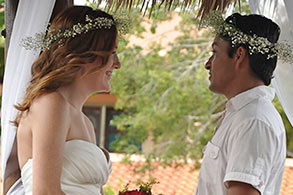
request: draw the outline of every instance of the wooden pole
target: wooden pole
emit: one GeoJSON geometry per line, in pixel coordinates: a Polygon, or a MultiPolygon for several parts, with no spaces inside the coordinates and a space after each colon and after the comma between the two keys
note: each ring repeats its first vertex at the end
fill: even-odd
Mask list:
{"type": "Polygon", "coordinates": [[[6,30],[5,37],[5,58],[6,60],[6,56],[8,49],[11,35],[14,21],[18,5],[19,1],[20,0],[5,0],[5,32],[6,30]]]}

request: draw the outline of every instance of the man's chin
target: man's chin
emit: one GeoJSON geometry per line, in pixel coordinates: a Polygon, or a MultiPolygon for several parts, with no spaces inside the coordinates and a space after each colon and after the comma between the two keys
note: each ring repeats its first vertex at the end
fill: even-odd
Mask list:
{"type": "Polygon", "coordinates": [[[215,93],[220,94],[222,93],[213,85],[211,83],[209,86],[209,90],[215,93]]]}
{"type": "Polygon", "coordinates": [[[209,85],[209,90],[213,92],[214,92],[214,88],[212,84],[209,85]]]}

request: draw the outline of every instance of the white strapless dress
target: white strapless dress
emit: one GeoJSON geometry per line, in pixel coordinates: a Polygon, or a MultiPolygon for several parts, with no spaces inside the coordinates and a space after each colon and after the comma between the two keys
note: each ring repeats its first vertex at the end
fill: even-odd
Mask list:
{"type": "MultiPolygon", "coordinates": [[[[63,165],[61,180],[61,187],[63,192],[67,195],[100,195],[101,186],[105,185],[111,172],[111,162],[107,162],[104,152],[98,147],[94,144],[81,140],[73,140],[65,142],[65,146],[63,165]]],[[[25,195],[32,195],[32,172],[33,160],[31,159],[26,162],[26,163],[22,169],[21,176],[25,191],[25,195]]]]}

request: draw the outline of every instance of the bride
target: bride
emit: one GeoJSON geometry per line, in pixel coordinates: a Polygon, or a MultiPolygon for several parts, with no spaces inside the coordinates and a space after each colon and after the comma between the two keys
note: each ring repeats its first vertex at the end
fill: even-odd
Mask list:
{"type": "Polygon", "coordinates": [[[21,176],[26,194],[52,194],[57,195],[61,194],[80,195],[103,194],[102,187],[106,182],[111,171],[111,165],[108,152],[96,146],[95,135],[93,125],[82,111],[82,107],[88,97],[94,92],[108,92],[111,88],[110,83],[112,71],[121,67],[116,51],[118,46],[118,23],[112,16],[102,11],[83,6],[73,6],[63,11],[53,20],[46,37],[40,44],[32,42],[32,47],[39,46],[44,50],[31,68],[32,78],[22,102],[16,106],[19,112],[14,122],[17,127],[17,144],[19,165],[21,169],[21,176]]]}

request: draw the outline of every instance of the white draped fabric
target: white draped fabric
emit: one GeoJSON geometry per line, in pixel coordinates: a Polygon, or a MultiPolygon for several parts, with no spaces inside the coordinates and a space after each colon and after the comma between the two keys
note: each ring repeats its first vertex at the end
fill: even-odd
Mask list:
{"type": "Polygon", "coordinates": [[[6,171],[6,164],[12,149],[16,133],[16,129],[11,122],[15,119],[17,111],[14,107],[14,105],[20,102],[25,92],[26,87],[31,77],[30,70],[31,65],[38,56],[40,51],[30,51],[26,50],[20,46],[21,39],[27,36],[32,36],[38,32],[44,32],[50,19],[53,8],[54,8],[55,0],[48,0],[44,1],[36,0],[20,0],[17,11],[14,23],[8,52],[7,56],[3,87],[1,118],[2,132],[1,140],[2,164],[2,177],[3,179],[6,171]]]}
{"type": "MultiPolygon", "coordinates": [[[[273,20],[280,26],[281,30],[280,41],[285,40],[292,44],[293,44],[293,0],[249,0],[250,5],[251,13],[261,14],[273,20]]],[[[275,77],[272,81],[273,86],[276,90],[277,94],[285,112],[292,126],[293,124],[293,68],[293,64],[285,63],[279,60],[277,66],[275,73],[275,77]]]]}

